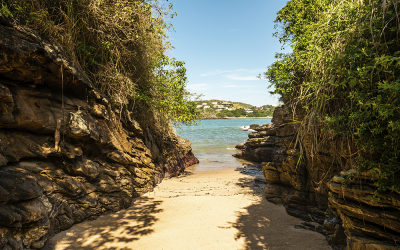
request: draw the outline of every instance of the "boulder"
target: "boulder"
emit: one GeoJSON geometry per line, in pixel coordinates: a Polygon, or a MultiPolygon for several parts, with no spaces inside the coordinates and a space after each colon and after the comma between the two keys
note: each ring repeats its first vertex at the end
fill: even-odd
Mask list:
{"type": "Polygon", "coordinates": [[[90,131],[85,120],[82,117],[82,116],[76,113],[72,112],[70,112],[69,128],[72,135],[77,137],[81,137],[85,136],[90,135],[90,131]]]}
{"type": "Polygon", "coordinates": [[[245,145],[241,145],[239,144],[234,147],[237,149],[243,150],[247,147],[245,145]]]}
{"type": "Polygon", "coordinates": [[[268,131],[273,130],[273,125],[271,124],[266,124],[256,127],[255,127],[252,129],[258,132],[263,131],[268,131]]]}
{"type": "Polygon", "coordinates": [[[251,138],[247,140],[246,145],[253,147],[273,146],[275,145],[275,137],[271,136],[266,136],[268,137],[260,138],[251,138]]]}
{"type": "Polygon", "coordinates": [[[255,128],[258,128],[260,126],[257,124],[253,124],[249,126],[250,129],[255,130],[255,128]]]}
{"type": "Polygon", "coordinates": [[[284,122],[284,111],[285,113],[284,107],[276,107],[274,111],[272,120],[271,121],[275,126],[279,126],[283,124],[284,122]]]}
{"type": "Polygon", "coordinates": [[[276,128],[275,132],[276,136],[281,137],[286,137],[291,136],[297,134],[298,130],[300,126],[300,123],[296,123],[294,124],[285,124],[277,128],[276,128]]]}

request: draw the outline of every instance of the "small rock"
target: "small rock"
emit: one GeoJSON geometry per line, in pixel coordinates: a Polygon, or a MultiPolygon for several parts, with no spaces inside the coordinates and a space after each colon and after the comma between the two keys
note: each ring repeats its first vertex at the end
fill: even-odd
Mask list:
{"type": "Polygon", "coordinates": [[[70,116],[69,127],[72,134],[79,137],[90,135],[90,131],[87,126],[86,122],[82,117],[81,115],[71,112],[70,111],[70,116]]]}

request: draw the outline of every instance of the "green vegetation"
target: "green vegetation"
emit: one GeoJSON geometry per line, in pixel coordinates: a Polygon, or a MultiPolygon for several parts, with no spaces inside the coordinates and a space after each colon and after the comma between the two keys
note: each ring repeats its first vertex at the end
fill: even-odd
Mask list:
{"type": "Polygon", "coordinates": [[[250,113],[246,116],[249,117],[272,117],[273,113],[273,111],[256,112],[255,112],[253,110],[253,113],[250,113]]]}
{"type": "Polygon", "coordinates": [[[202,110],[201,115],[202,119],[218,118],[235,117],[268,117],[268,116],[272,117],[275,107],[272,105],[265,105],[261,107],[256,107],[249,104],[238,102],[234,102],[212,99],[213,100],[196,101],[196,105],[198,110],[202,110]],[[204,108],[204,106],[209,106],[209,108],[204,108]],[[220,106],[213,106],[218,105],[220,106]]]}
{"type": "Polygon", "coordinates": [[[276,20],[277,36],[282,44],[291,47],[292,53],[276,55],[277,61],[271,65],[265,75],[275,88],[274,93],[278,93],[293,112],[300,111],[306,113],[302,136],[310,132],[315,133],[315,138],[323,138],[313,142],[315,152],[304,152],[312,155],[322,146],[323,139],[334,138],[338,143],[336,159],[339,163],[344,158],[363,171],[368,171],[373,174],[377,190],[400,190],[400,79],[399,16],[398,1],[384,0],[348,1],[326,0],[319,1],[309,0],[291,0],[278,13],[276,20]],[[315,130],[306,132],[308,127],[315,130]]]}
{"type": "Polygon", "coordinates": [[[247,116],[247,112],[243,109],[242,108],[240,109],[236,109],[231,111],[227,110],[222,110],[218,112],[217,112],[216,116],[220,118],[229,117],[243,117],[247,116]]]}
{"type": "Polygon", "coordinates": [[[252,105],[240,102],[232,102],[234,108],[240,109],[240,108],[244,109],[249,108],[253,108],[254,106],[252,105]]]}
{"type": "Polygon", "coordinates": [[[191,123],[198,117],[199,113],[195,108],[195,103],[190,101],[185,90],[187,81],[184,63],[166,56],[166,52],[173,48],[169,42],[167,32],[173,26],[165,22],[167,17],[173,18],[177,13],[170,14],[172,10],[172,4],[165,6],[158,0],[1,0],[0,11],[5,17],[29,26],[63,49],[67,57],[73,62],[74,66],[82,68],[95,85],[107,96],[112,100],[113,105],[121,109],[126,108],[134,111],[137,117],[143,121],[152,116],[148,124],[156,124],[160,127],[167,127],[170,121],[191,123]]]}

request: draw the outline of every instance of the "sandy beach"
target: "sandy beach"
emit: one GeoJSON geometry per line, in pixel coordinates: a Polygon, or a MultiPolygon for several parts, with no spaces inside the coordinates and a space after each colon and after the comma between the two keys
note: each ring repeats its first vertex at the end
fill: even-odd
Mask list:
{"type": "Polygon", "coordinates": [[[136,199],[130,208],[111,214],[100,216],[97,220],[80,223],[56,235],[48,245],[49,249],[63,250],[68,249],[94,249],[98,250],[107,249],[121,250],[140,249],[161,249],[165,250],[194,249],[294,249],[298,250],[312,249],[319,250],[330,249],[323,235],[315,232],[303,229],[296,229],[295,225],[301,224],[301,220],[287,215],[283,206],[270,203],[265,199],[263,193],[264,187],[262,173],[241,169],[229,169],[214,171],[187,171],[180,176],[164,181],[156,187],[154,191],[136,199]]]}

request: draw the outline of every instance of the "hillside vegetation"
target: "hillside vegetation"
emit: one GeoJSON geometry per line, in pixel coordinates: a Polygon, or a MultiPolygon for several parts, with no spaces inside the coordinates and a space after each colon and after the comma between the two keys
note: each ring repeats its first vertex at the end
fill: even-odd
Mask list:
{"type": "Polygon", "coordinates": [[[171,25],[166,22],[167,18],[172,18],[177,14],[172,12],[172,4],[166,6],[163,1],[154,0],[10,0],[2,0],[0,6],[0,12],[4,17],[29,26],[61,48],[74,65],[81,68],[106,97],[110,99],[115,107],[122,109],[126,108],[133,112],[139,121],[148,125],[167,128],[170,121],[189,123],[193,122],[199,114],[195,109],[195,103],[188,100],[185,88],[187,82],[184,62],[168,57],[165,52],[173,48],[168,40],[168,35],[171,25]]]}
{"type": "MultiPolygon", "coordinates": [[[[274,93],[280,94],[284,102],[291,108],[292,112],[304,113],[305,117],[299,139],[308,132],[312,132],[315,139],[313,143],[315,151],[329,138],[341,142],[335,160],[340,163],[341,159],[345,158],[361,171],[367,171],[373,174],[377,190],[400,190],[400,76],[399,1],[383,0],[349,1],[325,0],[320,1],[306,0],[291,0],[279,11],[275,22],[278,29],[276,35],[284,46],[290,46],[293,52],[276,54],[277,61],[271,65],[265,75],[275,88],[274,93]],[[344,156],[339,153],[346,152],[344,156]]],[[[302,152],[311,155],[316,152],[302,152]]]]}
{"type": "Polygon", "coordinates": [[[196,101],[196,109],[200,111],[202,119],[211,119],[231,117],[272,117],[275,107],[272,105],[264,105],[261,107],[256,107],[250,104],[239,102],[235,102],[214,99],[208,100],[196,101]]]}

